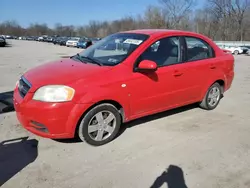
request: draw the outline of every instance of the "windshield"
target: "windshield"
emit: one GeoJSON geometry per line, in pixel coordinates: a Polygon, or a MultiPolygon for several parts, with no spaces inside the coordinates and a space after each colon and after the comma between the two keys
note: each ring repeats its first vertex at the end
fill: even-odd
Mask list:
{"type": "Polygon", "coordinates": [[[107,65],[111,66],[116,65],[120,63],[124,60],[140,45],[149,37],[148,35],[131,33],[118,33],[111,35],[104,38],[88,48],[80,53],[80,56],[89,58],[99,62],[103,65],[107,65]]]}

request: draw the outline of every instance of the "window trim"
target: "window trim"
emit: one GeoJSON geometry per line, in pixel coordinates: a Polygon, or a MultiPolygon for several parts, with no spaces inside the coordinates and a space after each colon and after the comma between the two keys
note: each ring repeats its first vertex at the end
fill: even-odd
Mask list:
{"type": "Polygon", "coordinates": [[[187,35],[183,36],[185,53],[184,54],[184,60],[186,63],[191,62],[201,61],[203,60],[212,59],[216,57],[214,48],[206,41],[200,38],[195,36],[190,36],[187,35]],[[198,40],[199,41],[200,41],[206,45],[212,52],[212,57],[210,57],[202,59],[192,60],[188,60],[187,56],[188,58],[187,49],[188,49],[187,46],[187,42],[186,38],[193,38],[198,40]]]}
{"type": "Polygon", "coordinates": [[[181,35],[174,35],[170,36],[165,36],[158,38],[157,38],[150,43],[145,49],[138,57],[135,61],[133,65],[133,72],[138,72],[137,69],[137,68],[139,64],[142,60],[141,59],[141,55],[150,47],[156,42],[163,39],[177,37],[175,38],[179,38],[179,50],[178,48],[180,55],[180,61],[178,63],[168,64],[170,65],[158,66],[157,64],[157,68],[161,68],[169,66],[177,65],[180,64],[185,63],[185,56],[186,52],[185,45],[185,40],[183,36],[181,35]]]}

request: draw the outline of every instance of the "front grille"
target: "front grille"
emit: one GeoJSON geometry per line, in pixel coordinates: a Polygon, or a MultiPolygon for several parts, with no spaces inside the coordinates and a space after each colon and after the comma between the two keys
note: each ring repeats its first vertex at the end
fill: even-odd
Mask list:
{"type": "Polygon", "coordinates": [[[21,79],[19,81],[18,90],[21,96],[24,98],[30,89],[31,88],[31,84],[23,77],[21,77],[21,79]]]}

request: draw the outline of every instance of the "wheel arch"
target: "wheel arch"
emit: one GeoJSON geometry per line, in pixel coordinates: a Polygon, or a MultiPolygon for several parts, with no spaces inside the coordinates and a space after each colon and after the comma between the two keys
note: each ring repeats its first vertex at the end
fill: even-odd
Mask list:
{"type": "Polygon", "coordinates": [[[122,122],[125,122],[126,118],[125,111],[122,105],[118,102],[114,100],[102,100],[100,101],[95,103],[85,110],[79,119],[76,126],[75,131],[75,137],[77,134],[77,132],[81,123],[82,120],[87,113],[92,109],[97,106],[101,104],[110,104],[114,106],[119,112],[121,116],[122,120],[122,122]]]}
{"type": "Polygon", "coordinates": [[[220,84],[223,90],[224,93],[225,81],[221,79],[218,79],[220,80],[216,80],[213,84],[210,85],[212,85],[217,82],[218,83],[220,84]]]}
{"type": "Polygon", "coordinates": [[[222,89],[222,96],[224,92],[225,84],[226,84],[224,79],[220,78],[216,80],[214,80],[212,81],[207,84],[202,93],[202,97],[201,95],[200,100],[202,100],[206,94],[208,90],[210,87],[211,86],[215,83],[219,83],[221,85],[222,89]]]}

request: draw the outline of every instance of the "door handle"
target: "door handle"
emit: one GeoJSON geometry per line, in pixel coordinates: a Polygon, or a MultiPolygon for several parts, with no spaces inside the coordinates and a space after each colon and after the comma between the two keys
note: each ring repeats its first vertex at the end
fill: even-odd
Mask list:
{"type": "Polygon", "coordinates": [[[174,71],[173,75],[177,77],[178,76],[184,75],[183,74],[183,73],[178,71],[174,71]]]}
{"type": "Polygon", "coordinates": [[[216,66],[213,64],[211,64],[210,67],[210,69],[216,69],[216,66]]]}

